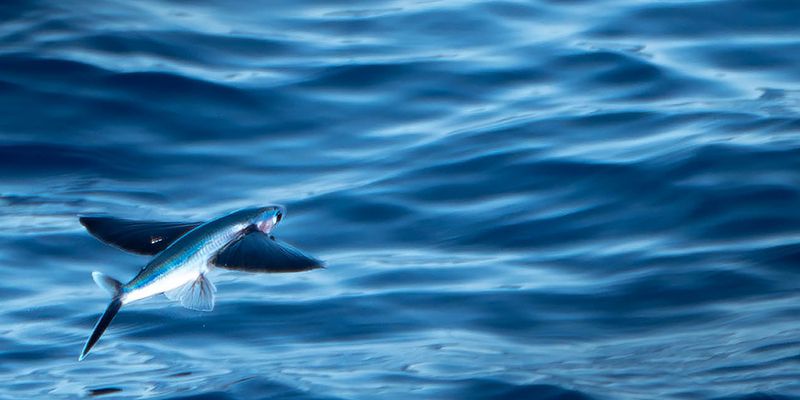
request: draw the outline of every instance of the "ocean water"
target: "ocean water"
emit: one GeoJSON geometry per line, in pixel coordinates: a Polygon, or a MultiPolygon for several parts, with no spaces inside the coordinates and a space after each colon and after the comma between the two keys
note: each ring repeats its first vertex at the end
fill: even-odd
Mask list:
{"type": "Polygon", "coordinates": [[[0,399],[72,398],[195,399],[788,399],[800,397],[800,4],[787,0],[361,1],[105,1],[5,0],[0,11],[0,399]],[[88,358],[78,363],[77,356],[108,299],[89,274],[97,270],[127,281],[149,260],[105,246],[85,232],[75,217],[86,212],[158,220],[206,220],[247,205],[284,204],[289,212],[274,234],[328,262],[326,269],[294,274],[215,273],[218,305],[211,314],[187,310],[161,296],[125,306],[88,358]]]}

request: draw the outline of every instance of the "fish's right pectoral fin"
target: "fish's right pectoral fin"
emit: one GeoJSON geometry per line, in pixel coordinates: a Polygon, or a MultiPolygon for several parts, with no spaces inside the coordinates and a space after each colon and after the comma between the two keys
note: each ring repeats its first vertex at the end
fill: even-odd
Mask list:
{"type": "Polygon", "coordinates": [[[249,272],[264,272],[269,273],[292,272],[301,272],[323,267],[323,262],[288,244],[277,240],[272,236],[256,231],[247,234],[225,246],[211,260],[212,264],[221,268],[249,272]]]}
{"type": "Polygon", "coordinates": [[[92,235],[104,242],[128,252],[144,255],[154,255],[159,253],[184,234],[200,225],[202,222],[174,222],[140,221],[101,216],[82,216],[78,220],[92,235]]]}
{"type": "Polygon", "coordinates": [[[181,305],[186,308],[199,311],[212,311],[214,307],[216,287],[203,273],[197,279],[182,286],[164,293],[166,297],[171,300],[180,301],[181,305]]]}

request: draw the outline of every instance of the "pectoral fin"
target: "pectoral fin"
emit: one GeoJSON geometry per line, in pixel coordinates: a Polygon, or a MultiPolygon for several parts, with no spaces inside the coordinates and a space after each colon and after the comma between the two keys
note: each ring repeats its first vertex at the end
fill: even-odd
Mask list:
{"type": "Polygon", "coordinates": [[[180,301],[181,305],[186,308],[201,311],[212,311],[214,307],[216,287],[203,273],[197,279],[182,286],[164,293],[170,300],[180,301]]]}
{"type": "Polygon", "coordinates": [[[155,255],[163,250],[184,234],[200,225],[200,222],[174,222],[140,221],[107,217],[93,217],[85,216],[79,218],[81,224],[94,236],[104,242],[129,252],[144,255],[155,255]]]}
{"type": "Polygon", "coordinates": [[[278,241],[273,237],[258,231],[251,232],[232,242],[219,251],[216,256],[212,259],[212,263],[217,267],[248,272],[299,272],[323,267],[323,263],[319,260],[304,253],[300,250],[289,245],[278,241]]]}

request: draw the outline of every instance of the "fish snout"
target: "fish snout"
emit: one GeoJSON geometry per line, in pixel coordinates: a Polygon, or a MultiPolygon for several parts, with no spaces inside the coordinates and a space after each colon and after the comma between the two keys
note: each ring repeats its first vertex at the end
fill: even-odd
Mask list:
{"type": "Polygon", "coordinates": [[[285,215],[286,211],[285,207],[277,205],[278,206],[273,206],[265,207],[256,224],[259,230],[265,233],[269,233],[283,218],[285,215]]]}
{"type": "Polygon", "coordinates": [[[286,213],[286,208],[283,206],[278,205],[277,207],[276,216],[275,215],[276,220],[275,224],[279,223],[285,215],[286,213]]]}

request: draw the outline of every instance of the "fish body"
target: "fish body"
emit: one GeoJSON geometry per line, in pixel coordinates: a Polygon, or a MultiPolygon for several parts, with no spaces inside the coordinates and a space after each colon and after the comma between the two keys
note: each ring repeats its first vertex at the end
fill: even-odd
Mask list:
{"type": "MultiPolygon", "coordinates": [[[[282,211],[268,207],[256,210],[248,209],[238,211],[203,224],[185,234],[150,261],[131,281],[122,286],[121,301],[125,304],[172,290],[195,280],[210,269],[209,261],[220,249],[240,236],[248,226],[255,224],[266,218],[277,220],[282,211]]],[[[271,228],[275,223],[264,225],[271,228]]]]}
{"type": "Polygon", "coordinates": [[[96,283],[112,294],[112,300],[87,341],[79,358],[83,360],[123,305],[163,293],[169,298],[180,302],[184,307],[208,312],[213,309],[215,288],[206,275],[212,268],[216,267],[253,272],[294,272],[322,267],[321,262],[288,245],[278,242],[269,234],[286,212],[280,205],[242,209],[205,223],[179,223],[145,222],[104,218],[81,217],[81,222],[92,233],[101,239],[125,250],[142,254],[150,254],[158,250],[154,258],[143,267],[126,285],[97,271],[92,274],[96,283]],[[165,248],[153,246],[167,240],[165,248]]]}

